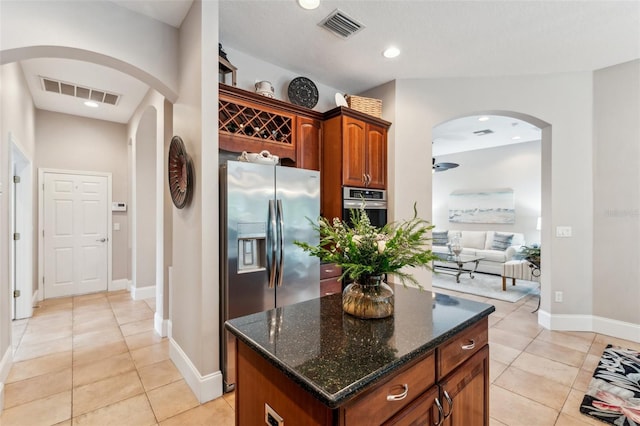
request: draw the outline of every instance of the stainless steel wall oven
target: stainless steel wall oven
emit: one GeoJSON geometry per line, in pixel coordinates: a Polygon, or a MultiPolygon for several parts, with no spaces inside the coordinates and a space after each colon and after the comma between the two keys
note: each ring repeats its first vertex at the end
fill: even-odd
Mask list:
{"type": "Polygon", "coordinates": [[[373,226],[380,227],[384,226],[387,222],[387,196],[385,190],[359,188],[351,187],[343,187],[343,220],[349,223],[351,214],[350,210],[361,208],[364,202],[364,210],[373,226]]]}

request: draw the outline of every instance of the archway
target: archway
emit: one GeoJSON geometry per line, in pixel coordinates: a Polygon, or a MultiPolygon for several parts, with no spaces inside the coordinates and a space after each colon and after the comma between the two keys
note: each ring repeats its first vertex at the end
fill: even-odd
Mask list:
{"type": "MultiPolygon", "coordinates": [[[[93,63],[109,67],[138,79],[159,93],[166,101],[173,102],[177,99],[177,92],[159,78],[135,65],[102,53],[72,47],[60,46],[27,46],[13,49],[5,49],[0,52],[0,65],[3,65],[23,60],[42,57],[71,59],[93,63]]],[[[164,148],[161,144],[156,148],[157,139],[156,128],[165,128],[164,124],[158,127],[158,121],[173,118],[163,113],[159,113],[154,107],[144,113],[146,118],[150,114],[155,116],[143,119],[154,121],[149,127],[153,128],[153,135],[154,160],[158,161],[153,167],[152,176],[157,185],[152,192],[162,194],[165,181],[159,178],[162,174],[161,164],[163,164],[164,148]]],[[[155,256],[161,263],[156,266],[156,258],[153,262],[153,270],[163,270],[163,243],[154,238],[154,249],[152,253],[156,255],[155,245],[159,247],[160,252],[155,256]]],[[[156,297],[155,287],[156,275],[152,273],[151,284],[153,290],[149,293],[138,294],[138,297],[156,297]]],[[[156,316],[163,316],[163,297],[157,297],[156,304],[156,316]]],[[[162,220],[162,204],[154,203],[149,207],[161,210],[154,212],[154,217],[158,216],[162,220]]],[[[166,286],[161,274],[159,291],[160,296],[169,292],[162,286],[166,286]]],[[[137,253],[133,252],[130,256],[135,257],[137,253]]],[[[135,249],[132,242],[131,249],[135,249]]],[[[131,183],[136,182],[132,178],[131,183]]],[[[160,230],[163,224],[159,224],[160,230]]],[[[2,318],[2,321],[9,318],[2,318]]],[[[135,274],[132,269],[131,274],[135,274]]]]}
{"type": "MultiPolygon", "coordinates": [[[[460,115],[444,121],[433,127],[433,140],[444,134],[437,129],[454,129],[456,121],[464,122],[466,131],[477,141],[489,134],[492,127],[491,121],[498,118],[502,120],[501,129],[507,122],[513,131],[508,136],[508,141],[491,145],[482,143],[472,151],[467,148],[467,153],[457,154],[437,148],[434,142],[433,157],[435,162],[452,163],[452,168],[443,172],[435,173],[435,166],[432,181],[432,217],[437,229],[450,227],[472,230],[481,227],[499,232],[516,232],[524,234],[526,244],[540,244],[545,246],[543,253],[543,264],[550,256],[551,244],[543,244],[550,239],[550,228],[543,218],[541,230],[537,228],[539,218],[551,217],[551,125],[533,116],[512,111],[487,110],[460,115]],[[512,187],[514,184],[515,223],[510,225],[490,224],[477,225],[450,223],[447,201],[453,187],[457,185],[456,189],[483,189],[512,187]],[[515,176],[510,184],[508,175],[515,176]],[[453,165],[459,163],[459,168],[453,165]]],[[[548,312],[551,276],[551,270],[546,270],[541,278],[541,301],[544,310],[548,312]]],[[[453,142],[454,138],[443,137],[441,143],[453,142]]],[[[539,322],[545,326],[545,317],[539,314],[539,322]]]]}

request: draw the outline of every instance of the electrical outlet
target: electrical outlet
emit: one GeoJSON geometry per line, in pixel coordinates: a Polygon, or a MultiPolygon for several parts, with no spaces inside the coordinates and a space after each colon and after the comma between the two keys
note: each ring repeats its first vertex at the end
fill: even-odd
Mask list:
{"type": "Polygon", "coordinates": [[[572,227],[570,226],[557,226],[556,229],[556,237],[566,238],[572,236],[572,227]]]}
{"type": "Polygon", "coordinates": [[[555,294],[555,302],[563,302],[563,292],[561,291],[556,291],[555,294]]]}
{"type": "Polygon", "coordinates": [[[284,426],[284,421],[282,417],[276,413],[274,409],[267,404],[265,402],[265,424],[268,426],[284,426]]]}

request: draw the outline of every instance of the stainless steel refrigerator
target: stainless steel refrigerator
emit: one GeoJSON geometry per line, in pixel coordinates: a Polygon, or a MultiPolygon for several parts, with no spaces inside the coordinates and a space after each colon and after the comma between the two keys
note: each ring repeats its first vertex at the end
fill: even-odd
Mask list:
{"type": "Polygon", "coordinates": [[[307,219],[317,221],[320,209],[320,180],[319,171],[235,161],[230,161],[220,167],[220,229],[222,325],[221,332],[221,359],[226,392],[233,390],[236,376],[235,363],[235,338],[223,328],[226,320],[319,297],[320,266],[318,258],[311,256],[292,243],[297,240],[317,245],[320,239],[307,219]]]}

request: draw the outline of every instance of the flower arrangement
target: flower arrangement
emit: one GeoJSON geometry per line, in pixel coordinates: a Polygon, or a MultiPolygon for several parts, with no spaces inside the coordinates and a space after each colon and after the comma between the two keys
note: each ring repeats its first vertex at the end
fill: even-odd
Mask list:
{"type": "Polygon", "coordinates": [[[415,278],[401,269],[407,266],[429,268],[432,261],[436,258],[428,247],[429,231],[434,227],[426,221],[418,217],[415,203],[413,219],[407,221],[390,223],[381,228],[373,226],[363,208],[351,210],[351,223],[349,224],[335,217],[331,223],[328,219],[320,217],[319,224],[311,223],[320,235],[319,246],[312,246],[303,242],[294,242],[301,248],[324,261],[334,263],[342,267],[343,272],[340,279],[348,277],[356,281],[372,276],[379,276],[383,274],[393,274],[399,278],[404,286],[408,282],[422,288],[415,278]]]}

